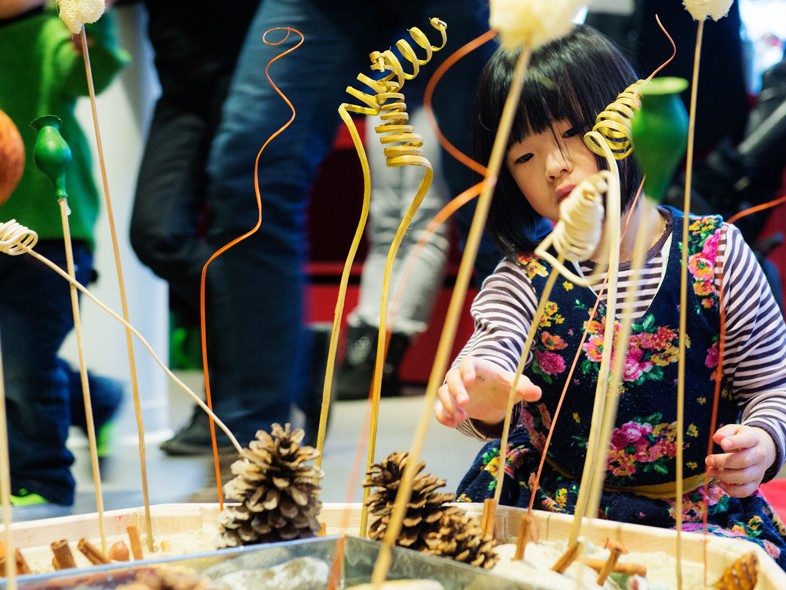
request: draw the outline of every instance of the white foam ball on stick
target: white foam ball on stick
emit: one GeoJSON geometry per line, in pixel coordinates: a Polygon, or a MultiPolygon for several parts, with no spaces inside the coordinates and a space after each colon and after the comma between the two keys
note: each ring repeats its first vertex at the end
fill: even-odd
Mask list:
{"type": "Polygon", "coordinates": [[[58,0],[59,16],[69,30],[73,34],[78,34],[85,24],[95,22],[105,13],[105,0],[58,0]]]}
{"type": "Polygon", "coordinates": [[[490,27],[498,32],[503,46],[510,49],[521,46],[535,48],[553,39],[563,36],[569,32],[580,9],[586,5],[586,0],[490,0],[490,27]]]}
{"type": "Polygon", "coordinates": [[[716,21],[726,16],[734,0],[683,0],[683,5],[695,20],[704,21],[709,17],[716,21]]]}

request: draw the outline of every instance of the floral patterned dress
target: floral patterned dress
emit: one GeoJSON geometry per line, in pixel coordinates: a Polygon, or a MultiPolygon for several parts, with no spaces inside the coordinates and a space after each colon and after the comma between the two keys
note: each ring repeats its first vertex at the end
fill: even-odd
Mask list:
{"type": "MultiPolygon", "coordinates": [[[[533,360],[527,374],[544,392],[539,402],[521,404],[521,422],[512,430],[505,459],[505,476],[500,503],[528,508],[535,478],[550,427],[554,429],[535,497],[534,508],[561,513],[574,513],[585,456],[604,337],[605,306],[601,303],[595,317],[590,317],[597,298],[593,290],[558,281],[555,285],[533,342],[533,360]],[[583,349],[556,421],[557,405],[578,346],[583,349]],[[582,340],[585,326],[589,334],[582,340]]],[[[675,487],[679,304],[679,289],[661,288],[645,313],[634,322],[625,363],[616,422],[610,444],[599,517],[668,528],[675,526],[675,487]]],[[[728,496],[714,480],[704,487],[704,460],[708,450],[715,383],[718,373],[719,299],[713,282],[717,247],[722,224],[718,217],[695,217],[690,226],[688,308],[683,456],[683,530],[700,530],[706,495],[710,533],[727,536],[743,536],[758,543],[786,569],[786,529],[759,492],[743,499],[728,496]]],[[[479,501],[494,495],[500,463],[499,440],[485,444],[458,488],[458,501],[479,501]]],[[[737,422],[741,411],[723,379],[716,426],[737,422]]],[[[536,293],[541,293],[551,268],[544,260],[523,256],[519,261],[532,280],[536,293]]],[[[681,242],[674,233],[662,285],[680,285],[681,242]]],[[[675,228],[681,226],[681,213],[672,210],[675,228]]]]}

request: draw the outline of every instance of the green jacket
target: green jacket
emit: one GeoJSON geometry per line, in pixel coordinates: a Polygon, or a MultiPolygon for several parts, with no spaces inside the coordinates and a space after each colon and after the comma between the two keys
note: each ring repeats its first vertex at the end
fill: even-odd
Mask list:
{"type": "MultiPolygon", "coordinates": [[[[92,168],[91,148],[75,116],[76,99],[89,94],[83,57],[72,40],[71,34],[59,18],[54,8],[49,7],[41,11],[33,12],[24,17],[0,21],[0,108],[15,122],[25,143],[26,160],[23,176],[16,190],[0,208],[0,223],[13,219],[37,232],[40,239],[62,239],[63,233],[60,212],[51,180],[37,169],[32,155],[37,133],[29,124],[41,115],[56,115],[62,120],[61,133],[72,149],[72,161],[66,173],[70,229],[73,240],[86,240],[92,247],[94,228],[98,214],[100,198],[92,168]]],[[[84,27],[88,37],[90,65],[96,94],[102,92],[130,59],[129,54],[118,46],[113,15],[107,12],[94,24],[84,27]]]]}

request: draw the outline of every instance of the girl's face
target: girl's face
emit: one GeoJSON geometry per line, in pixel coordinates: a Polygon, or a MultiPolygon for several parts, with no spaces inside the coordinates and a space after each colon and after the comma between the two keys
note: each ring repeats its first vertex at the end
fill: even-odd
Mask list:
{"type": "Polygon", "coordinates": [[[554,222],[559,219],[559,205],[570,193],[575,186],[589,175],[598,171],[597,162],[593,153],[584,145],[581,132],[573,127],[569,121],[563,120],[554,123],[552,128],[540,133],[534,134],[511,146],[506,157],[506,164],[517,185],[535,211],[542,216],[554,222]]]}

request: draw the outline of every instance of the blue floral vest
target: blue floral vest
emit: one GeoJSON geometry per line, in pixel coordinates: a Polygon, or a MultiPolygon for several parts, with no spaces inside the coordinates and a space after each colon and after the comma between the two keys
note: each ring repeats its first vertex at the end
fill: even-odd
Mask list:
{"type": "MultiPolygon", "coordinates": [[[[606,478],[606,486],[620,487],[660,485],[675,481],[678,350],[682,213],[669,207],[674,231],[663,282],[646,313],[634,322],[627,354],[616,422],[610,446],[606,478]]],[[[596,318],[590,320],[590,314],[597,298],[593,291],[560,278],[556,282],[532,346],[534,358],[527,374],[544,391],[540,402],[523,405],[522,421],[534,446],[542,451],[566,379],[586,324],[589,330],[555,427],[548,452],[549,462],[564,474],[579,477],[585,457],[602,348],[606,307],[601,303],[596,318]]],[[[684,452],[683,478],[703,474],[708,447],[715,382],[718,369],[719,327],[719,299],[713,281],[717,247],[722,221],[719,217],[690,217],[687,340],[685,373],[684,452]]],[[[523,256],[519,261],[531,278],[537,292],[542,293],[551,268],[544,260],[523,256]]],[[[737,420],[740,412],[723,381],[716,428],[737,420]]]]}

